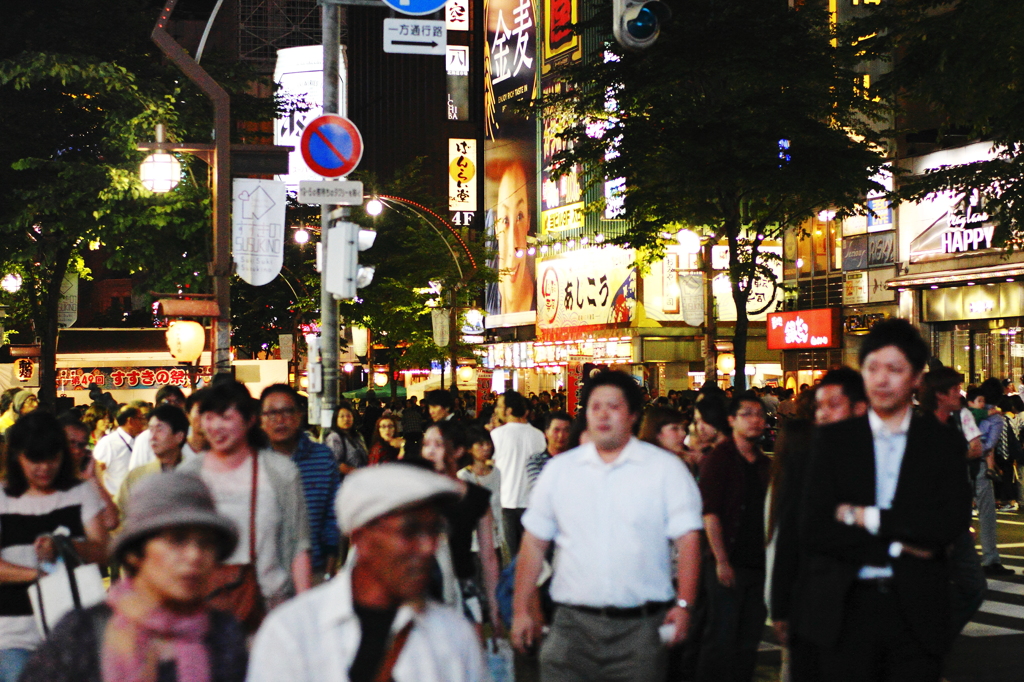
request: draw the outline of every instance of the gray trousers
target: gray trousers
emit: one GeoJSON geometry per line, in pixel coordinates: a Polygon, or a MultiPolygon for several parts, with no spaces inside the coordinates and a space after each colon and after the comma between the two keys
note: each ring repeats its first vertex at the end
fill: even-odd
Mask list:
{"type": "Polygon", "coordinates": [[[650,616],[626,619],[615,619],[583,612],[560,604],[556,610],[549,634],[545,640],[540,655],[541,682],[660,682],[666,676],[667,649],[660,641],[658,630],[664,619],[664,611],[650,616]]]}
{"type": "Polygon", "coordinates": [[[979,524],[979,538],[982,548],[981,562],[984,567],[1001,562],[997,545],[996,534],[997,520],[993,486],[991,480],[985,477],[984,466],[975,479],[975,498],[977,507],[979,524]]]}

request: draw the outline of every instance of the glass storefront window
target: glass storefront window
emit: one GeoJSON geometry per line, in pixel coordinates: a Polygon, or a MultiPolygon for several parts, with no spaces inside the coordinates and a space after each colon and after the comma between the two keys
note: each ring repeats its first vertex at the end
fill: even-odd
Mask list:
{"type": "Polygon", "coordinates": [[[957,330],[952,332],[952,359],[951,366],[957,371],[963,374],[967,384],[973,383],[973,379],[970,374],[970,363],[971,333],[969,330],[957,330]]]}

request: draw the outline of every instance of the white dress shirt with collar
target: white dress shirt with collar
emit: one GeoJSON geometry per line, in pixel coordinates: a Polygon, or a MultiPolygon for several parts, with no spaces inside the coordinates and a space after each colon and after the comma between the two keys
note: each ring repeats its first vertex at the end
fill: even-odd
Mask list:
{"type": "MultiPolygon", "coordinates": [[[[865,509],[865,527],[870,533],[877,535],[880,524],[880,510],[890,508],[896,492],[910,424],[913,410],[909,405],[899,425],[895,430],[891,431],[873,409],[868,411],[868,417],[873,439],[875,467],[875,505],[865,509]]],[[[859,579],[891,578],[893,574],[891,565],[885,566],[863,566],[858,574],[859,579]]],[[[898,547],[890,547],[890,555],[894,552],[898,555],[900,548],[897,543],[892,543],[898,547]]]]}
{"type": "Polygon", "coordinates": [[[96,445],[93,451],[94,460],[104,465],[103,484],[112,497],[117,495],[129,471],[132,448],[135,440],[123,427],[119,428],[103,437],[96,445]]]}
{"type": "MultiPolygon", "coordinates": [[[[152,436],[151,432],[147,429],[136,438],[133,446],[131,456],[129,462],[129,471],[133,470],[150,463],[157,459],[151,444],[152,436]]],[[[187,461],[195,457],[197,453],[191,448],[187,441],[183,443],[182,450],[182,461],[187,461]]],[[[191,427],[188,432],[191,433],[191,427]]]]}
{"type": "Polygon", "coordinates": [[[523,519],[524,527],[537,538],[554,542],[557,548],[551,594],[555,602],[594,607],[633,607],[652,601],[667,601],[675,598],[672,583],[672,540],[703,527],[701,495],[691,474],[676,456],[633,437],[613,462],[604,463],[593,444],[586,444],[551,459],[540,474],[523,519]]]}
{"type": "MultiPolygon", "coordinates": [[[[284,603],[269,614],[256,635],[249,661],[247,682],[345,682],[359,647],[361,637],[360,620],[354,611],[349,565],[335,578],[284,603]]],[[[392,634],[398,633],[410,620],[416,620],[393,670],[392,679],[396,682],[485,682],[490,680],[477,636],[466,618],[449,607],[428,602],[421,612],[407,605],[399,608],[391,627],[392,634]]]]}

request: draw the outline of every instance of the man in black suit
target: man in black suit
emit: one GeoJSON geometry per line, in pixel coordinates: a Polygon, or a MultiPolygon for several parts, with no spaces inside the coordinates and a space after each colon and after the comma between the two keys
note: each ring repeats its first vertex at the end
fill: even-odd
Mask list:
{"type": "Polygon", "coordinates": [[[906,320],[892,319],[877,323],[863,341],[859,356],[870,408],[867,415],[820,428],[815,437],[801,518],[802,543],[807,554],[806,574],[801,581],[799,632],[820,647],[825,675],[829,680],[888,680],[934,682],[940,679],[941,659],[949,644],[949,576],[946,563],[947,549],[970,522],[970,491],[964,476],[964,442],[955,432],[938,422],[933,413],[914,414],[913,396],[922,379],[929,351],[917,330],[906,320]]]}

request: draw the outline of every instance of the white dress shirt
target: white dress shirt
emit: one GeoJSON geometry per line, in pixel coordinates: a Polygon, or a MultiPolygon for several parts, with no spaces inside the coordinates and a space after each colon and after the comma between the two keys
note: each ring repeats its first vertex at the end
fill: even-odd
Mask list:
{"type": "MultiPolygon", "coordinates": [[[[899,426],[891,432],[882,419],[873,410],[869,410],[868,417],[873,439],[875,466],[875,486],[876,490],[875,505],[865,509],[864,520],[866,529],[871,533],[877,535],[880,524],[880,510],[890,508],[896,492],[902,462],[906,447],[908,432],[912,415],[912,409],[909,405],[899,426]]],[[[859,579],[890,578],[893,574],[891,564],[884,566],[863,566],[858,574],[859,579]]],[[[894,551],[898,557],[900,548],[890,547],[890,556],[894,551]]]]}
{"type": "Polygon", "coordinates": [[[93,451],[94,460],[104,465],[103,484],[112,497],[117,495],[129,471],[130,461],[134,439],[123,427],[119,427],[115,431],[104,436],[96,445],[93,451]]]}
{"type": "MultiPolygon", "coordinates": [[[[249,661],[247,682],[347,682],[361,639],[360,621],[353,608],[351,574],[347,565],[335,578],[284,603],[269,614],[256,635],[249,661]]],[[[392,634],[398,633],[412,618],[416,621],[392,672],[393,682],[485,682],[491,679],[485,665],[479,641],[468,620],[451,608],[428,602],[420,613],[409,606],[401,606],[391,626],[392,634]]]]}
{"type": "Polygon", "coordinates": [[[540,474],[523,520],[524,527],[537,538],[557,544],[551,593],[555,602],[586,606],[634,607],[650,601],[673,600],[671,541],[703,527],[701,495],[691,474],[677,457],[653,445],[632,438],[613,462],[604,463],[593,444],[585,444],[551,459],[540,474]]]}
{"type": "Polygon", "coordinates": [[[526,472],[526,465],[531,456],[544,450],[547,446],[543,432],[527,423],[510,422],[495,429],[491,432],[494,449],[493,459],[496,467],[501,471],[501,506],[506,509],[527,508],[530,496],[530,489],[526,472]]]}

